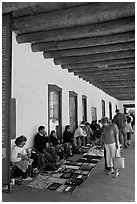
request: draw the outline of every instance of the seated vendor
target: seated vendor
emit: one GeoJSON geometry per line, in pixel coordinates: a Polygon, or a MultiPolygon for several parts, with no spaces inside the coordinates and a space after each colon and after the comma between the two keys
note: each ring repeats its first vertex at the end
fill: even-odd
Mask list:
{"type": "Polygon", "coordinates": [[[30,180],[33,179],[29,176],[31,176],[32,164],[33,160],[28,157],[29,155],[28,156],[26,149],[25,151],[25,146],[27,139],[26,137],[22,135],[23,136],[17,137],[15,141],[15,145],[12,147],[11,152],[11,161],[13,165],[17,167],[16,172],[17,176],[23,177],[22,178],[22,179],[26,180],[30,180]]]}
{"type": "Polygon", "coordinates": [[[86,136],[86,131],[84,129],[85,127],[86,126],[81,123],[79,127],[75,130],[74,137],[74,143],[75,147],[77,147],[79,149],[84,146],[85,146],[85,139],[87,135],[86,136]]]}
{"type": "Polygon", "coordinates": [[[72,156],[72,151],[73,139],[73,135],[70,130],[70,125],[66,125],[65,128],[64,132],[63,133],[63,141],[65,145],[65,153],[67,157],[70,156],[72,156]]]}
{"type": "Polygon", "coordinates": [[[55,130],[52,130],[49,137],[50,142],[51,146],[55,147],[56,151],[56,152],[60,157],[60,159],[63,159],[64,155],[63,156],[64,152],[64,150],[63,143],[62,145],[59,139],[55,130]]]}
{"type": "Polygon", "coordinates": [[[54,147],[50,147],[50,143],[49,138],[47,135],[46,130],[45,132],[45,127],[43,126],[39,126],[38,131],[38,132],[35,137],[34,140],[34,146],[36,150],[40,153],[44,154],[44,158],[46,162],[50,162],[56,164],[60,164],[60,161],[59,156],[58,156],[54,147]]]}

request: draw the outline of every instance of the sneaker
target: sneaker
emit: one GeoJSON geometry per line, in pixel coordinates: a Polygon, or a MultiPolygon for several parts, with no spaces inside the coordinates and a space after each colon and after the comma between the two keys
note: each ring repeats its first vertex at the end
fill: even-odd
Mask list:
{"type": "Polygon", "coordinates": [[[109,175],[114,174],[114,171],[110,171],[106,174],[109,175]]]}
{"type": "Polygon", "coordinates": [[[30,177],[26,177],[28,178],[24,178],[21,180],[27,181],[28,180],[32,180],[32,178],[30,177]]]}
{"type": "Polygon", "coordinates": [[[113,177],[113,178],[117,178],[119,176],[119,172],[117,175],[116,173],[113,177]]]}

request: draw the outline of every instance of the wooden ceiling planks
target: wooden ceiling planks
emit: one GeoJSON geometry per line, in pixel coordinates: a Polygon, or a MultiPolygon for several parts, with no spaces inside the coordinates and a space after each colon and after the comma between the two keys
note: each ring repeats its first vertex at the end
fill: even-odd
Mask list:
{"type": "Polygon", "coordinates": [[[125,43],[117,43],[109,45],[94,46],[90,47],[81,48],[69,49],[56,51],[44,52],[44,57],[45,59],[52,58],[66,57],[73,56],[78,56],[90,54],[102,53],[113,52],[130,50],[135,49],[135,42],[127,42],[125,43]]]}
{"type": "Polygon", "coordinates": [[[118,43],[130,42],[135,41],[135,35],[134,31],[129,31],[131,32],[126,32],[117,34],[97,37],[92,37],[70,40],[60,41],[50,42],[44,43],[46,42],[40,43],[32,43],[32,50],[33,52],[44,51],[64,50],[69,49],[76,49],[86,47],[96,46],[103,45],[109,45],[113,44],[118,43]]]}
{"type": "Polygon", "coordinates": [[[28,2],[17,3],[3,2],[3,13],[12,11],[12,30],[17,33],[17,43],[31,43],[32,52],[43,52],[44,59],[53,58],[56,65],[61,65],[62,69],[68,69],[69,72],[74,72],[74,74],[101,89],[110,95],[120,100],[134,100],[135,96],[135,36],[135,2],[35,2],[28,2]]]}
{"type": "Polygon", "coordinates": [[[114,20],[118,18],[122,18],[127,17],[134,16],[134,3],[124,3],[120,2],[120,4],[107,2],[108,3],[93,3],[86,5],[82,5],[82,6],[59,10],[58,10],[51,12],[46,12],[44,13],[31,16],[26,16],[13,19],[13,29],[18,33],[24,33],[40,31],[44,30],[50,30],[75,27],[78,26],[92,24],[104,21],[114,20]]]}
{"type": "Polygon", "coordinates": [[[20,2],[2,2],[2,13],[7,13],[12,11],[12,15],[14,18],[17,17],[24,16],[28,16],[37,14],[41,13],[50,12],[56,10],[64,9],[76,6],[83,5],[87,4],[87,2],[20,2]]]}
{"type": "Polygon", "coordinates": [[[135,70],[135,63],[129,63],[127,64],[122,64],[114,65],[110,65],[102,67],[96,67],[98,66],[94,67],[89,67],[81,69],[81,68],[72,69],[68,69],[69,72],[80,72],[78,73],[86,72],[84,73],[88,72],[92,72],[96,71],[98,72],[102,71],[117,70],[122,70],[124,71],[127,67],[129,72],[130,67],[131,69],[134,68],[135,70]]]}
{"type": "MultiPolygon", "coordinates": [[[[60,65],[69,64],[71,62],[73,64],[81,63],[86,62],[84,63],[89,62],[100,61],[109,60],[125,58],[130,57],[134,57],[135,55],[135,50],[130,50],[126,51],[120,51],[116,52],[102,53],[86,55],[79,56],[67,57],[58,58],[54,58],[54,61],[55,65],[60,65]]],[[[44,57],[45,59],[45,56],[44,57]]]]}
{"type": "Polygon", "coordinates": [[[88,67],[88,68],[93,66],[102,67],[106,66],[107,65],[115,65],[120,64],[131,63],[135,63],[135,57],[128,57],[130,58],[126,57],[128,58],[116,59],[106,60],[91,62],[80,63],[70,64],[62,65],[60,66],[64,69],[75,69],[80,68],[78,69],[82,68],[81,69],[88,67]]]}
{"type": "MultiPolygon", "coordinates": [[[[76,71],[78,72],[74,72],[76,76],[77,75],[82,74],[88,75],[92,74],[91,75],[95,74],[93,75],[97,76],[97,74],[103,74],[101,75],[109,74],[107,75],[112,74],[110,75],[115,74],[119,74],[120,76],[123,72],[124,74],[127,73],[129,74],[129,68],[124,68],[126,69],[120,69],[122,70],[116,69],[115,69],[107,70],[109,69],[105,70],[100,70],[98,69],[94,70],[96,69],[93,70],[80,72],[76,71]]],[[[130,73],[134,73],[135,75],[135,67],[130,67],[130,73]]]]}
{"type": "MultiPolygon", "coordinates": [[[[125,18],[117,20],[109,21],[100,23],[92,24],[81,26],[74,27],[68,28],[51,30],[43,31],[44,30],[39,31],[26,33],[17,35],[17,41],[18,43],[22,43],[31,42],[31,43],[38,42],[45,42],[58,41],[75,39],[91,37],[95,37],[108,35],[132,31],[135,29],[135,21],[134,17],[128,17],[130,18],[125,18]]],[[[14,31],[17,33],[20,31],[16,31],[13,27],[13,31],[14,31]]]]}

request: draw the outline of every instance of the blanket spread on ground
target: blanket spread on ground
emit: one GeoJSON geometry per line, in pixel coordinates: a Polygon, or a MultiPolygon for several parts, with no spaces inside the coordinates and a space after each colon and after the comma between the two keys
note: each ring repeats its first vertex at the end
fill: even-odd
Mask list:
{"type": "Polygon", "coordinates": [[[100,160],[104,155],[104,151],[99,146],[95,146],[91,148],[90,148],[88,152],[84,154],[83,155],[79,160],[75,161],[67,160],[58,170],[51,172],[46,172],[41,174],[43,175],[38,175],[36,179],[29,184],[30,187],[38,188],[40,189],[55,190],[58,192],[69,192],[71,193],[75,191],[85,179],[89,176],[91,172],[95,167],[100,160]]]}

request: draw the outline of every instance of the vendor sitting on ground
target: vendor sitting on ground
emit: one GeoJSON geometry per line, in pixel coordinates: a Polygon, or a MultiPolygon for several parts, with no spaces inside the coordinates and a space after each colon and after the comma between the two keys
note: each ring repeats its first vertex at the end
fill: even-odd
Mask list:
{"type": "Polygon", "coordinates": [[[50,142],[51,146],[55,147],[56,151],[56,152],[60,157],[60,159],[63,159],[64,150],[63,143],[62,145],[59,139],[55,130],[52,130],[49,137],[50,142]]]}
{"type": "Polygon", "coordinates": [[[73,139],[73,135],[70,130],[70,125],[66,125],[65,127],[65,131],[63,133],[63,140],[65,149],[65,153],[66,157],[72,156],[72,149],[73,139]]]}
{"type": "Polygon", "coordinates": [[[86,134],[85,129],[85,125],[81,124],[80,125],[75,131],[74,136],[74,144],[76,148],[81,149],[79,148],[85,146],[85,139],[87,135],[86,134]]]}
{"type": "Polygon", "coordinates": [[[49,137],[48,137],[44,126],[39,126],[38,131],[38,132],[35,137],[34,140],[34,147],[37,151],[38,152],[43,154],[44,156],[45,163],[46,162],[51,162],[51,163],[59,165],[59,164],[63,162],[61,161],[60,160],[60,159],[56,152],[55,147],[50,147],[50,144],[49,137]]]}
{"type": "Polygon", "coordinates": [[[11,159],[12,165],[13,165],[17,167],[15,173],[14,171],[15,177],[22,177],[23,180],[29,180],[33,179],[29,176],[31,176],[32,168],[32,164],[33,160],[28,157],[31,155],[27,154],[26,148],[25,150],[25,146],[27,139],[26,137],[22,135],[23,136],[17,137],[15,141],[15,145],[12,147],[11,152],[11,159]]]}

